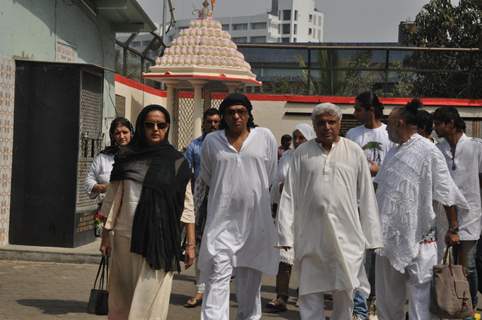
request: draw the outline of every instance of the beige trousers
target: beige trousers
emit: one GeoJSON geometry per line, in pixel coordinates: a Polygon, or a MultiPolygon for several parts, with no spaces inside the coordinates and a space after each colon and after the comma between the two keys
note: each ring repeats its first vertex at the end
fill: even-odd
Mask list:
{"type": "Polygon", "coordinates": [[[166,273],[162,270],[152,270],[142,256],[130,252],[130,239],[126,237],[113,235],[113,247],[111,259],[109,285],[109,310],[108,319],[113,320],[163,320],[167,319],[168,310],[173,278],[173,272],[166,273]]]}

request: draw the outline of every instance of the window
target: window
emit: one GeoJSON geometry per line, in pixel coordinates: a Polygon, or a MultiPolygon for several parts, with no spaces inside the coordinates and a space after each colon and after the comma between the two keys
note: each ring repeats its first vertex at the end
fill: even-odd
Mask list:
{"type": "Polygon", "coordinates": [[[282,33],[285,34],[290,34],[291,30],[291,25],[289,24],[283,24],[282,27],[282,33]]]}
{"type": "Polygon", "coordinates": [[[312,35],[313,31],[312,33],[312,28],[308,28],[308,35],[312,35]]]}
{"type": "Polygon", "coordinates": [[[267,27],[267,23],[265,22],[257,22],[255,23],[251,23],[251,29],[256,30],[262,29],[266,29],[267,27]]]}
{"type": "Polygon", "coordinates": [[[312,22],[313,20],[313,15],[311,14],[309,14],[309,22],[312,22]]]}
{"type": "Polygon", "coordinates": [[[322,16],[319,16],[318,19],[318,26],[321,26],[322,24],[322,16]]]}
{"type": "Polygon", "coordinates": [[[278,25],[278,33],[281,34],[281,25],[278,25]]]}
{"type": "Polygon", "coordinates": [[[283,20],[291,20],[291,10],[283,10],[283,20]]]}
{"type": "Polygon", "coordinates": [[[227,31],[229,31],[229,24],[223,24],[222,26],[222,30],[227,31]]]}
{"type": "Polygon", "coordinates": [[[247,43],[247,37],[233,37],[232,40],[233,42],[238,43],[247,43]]]}
{"type": "Polygon", "coordinates": [[[133,41],[130,46],[134,48],[140,47],[141,43],[140,41],[133,41]]]}
{"type": "Polygon", "coordinates": [[[248,28],[248,27],[247,23],[243,23],[245,24],[233,24],[232,26],[232,30],[238,31],[239,30],[247,30],[248,28]]]}
{"type": "Polygon", "coordinates": [[[264,43],[268,42],[266,40],[266,36],[253,36],[250,38],[250,42],[253,43],[264,43]]]}
{"type": "Polygon", "coordinates": [[[290,38],[288,37],[283,37],[281,40],[282,43],[289,43],[290,42],[290,38]]]}
{"type": "Polygon", "coordinates": [[[293,33],[296,34],[297,34],[297,24],[294,24],[294,26],[293,33]]]}
{"type": "Polygon", "coordinates": [[[151,42],[151,40],[147,40],[149,41],[143,41],[142,44],[143,47],[147,47],[151,42]]]}
{"type": "Polygon", "coordinates": [[[298,17],[298,12],[296,9],[295,11],[294,14],[295,12],[294,16],[294,20],[297,21],[298,17]]]}
{"type": "Polygon", "coordinates": [[[317,23],[317,17],[315,14],[313,17],[313,24],[316,25],[317,23]]]}
{"type": "Polygon", "coordinates": [[[295,38],[297,37],[293,38],[293,42],[297,43],[295,42],[297,42],[297,38],[295,38]]]}

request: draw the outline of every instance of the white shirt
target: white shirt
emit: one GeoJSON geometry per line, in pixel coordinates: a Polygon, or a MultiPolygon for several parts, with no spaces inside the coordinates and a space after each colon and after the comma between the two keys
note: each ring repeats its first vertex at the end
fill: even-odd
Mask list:
{"type": "Polygon", "coordinates": [[[377,198],[383,231],[384,249],[379,253],[387,257],[394,268],[403,274],[407,266],[411,264],[419,252],[421,242],[425,236],[435,231],[435,214],[432,203],[436,201],[445,206],[453,206],[468,207],[465,200],[450,176],[445,160],[441,152],[432,142],[415,133],[408,141],[390,150],[385,159],[380,170],[375,178],[377,185],[377,198]]]}
{"type": "Polygon", "coordinates": [[[329,152],[325,150],[314,140],[308,141],[297,148],[293,155],[281,197],[278,220],[279,246],[294,247],[295,257],[294,264],[299,268],[300,286],[300,295],[337,290],[350,290],[359,286],[358,274],[362,265],[366,249],[382,247],[382,236],[374,190],[368,164],[361,148],[349,139],[340,138],[339,142],[334,144],[329,152]]]}
{"type": "Polygon", "coordinates": [[[112,169],[114,161],[114,155],[112,154],[99,153],[94,159],[89,170],[86,178],[84,187],[90,198],[93,199],[97,197],[99,193],[92,191],[93,187],[97,184],[105,184],[109,183],[112,169]]]}
{"type": "Polygon", "coordinates": [[[445,158],[451,175],[454,181],[464,196],[469,206],[469,210],[464,214],[459,216],[459,235],[461,240],[478,240],[481,232],[481,205],[479,177],[479,173],[482,173],[482,140],[469,137],[463,134],[456,145],[454,158],[452,155],[449,143],[445,140],[436,145],[442,152],[445,158]]]}
{"type": "Polygon", "coordinates": [[[201,153],[201,167],[200,178],[209,186],[208,209],[207,218],[199,255],[199,267],[201,271],[208,270],[212,267],[213,258],[220,253],[227,253],[231,258],[234,267],[249,267],[274,276],[277,271],[279,260],[279,251],[274,247],[277,242],[277,237],[271,214],[271,202],[269,189],[274,180],[277,167],[277,143],[271,132],[267,129],[258,127],[251,130],[239,152],[228,142],[224,130],[211,133],[204,140],[201,153]]]}
{"type": "Polygon", "coordinates": [[[357,143],[364,151],[367,159],[381,165],[386,155],[391,148],[395,146],[395,144],[389,140],[388,133],[386,129],[387,125],[382,123],[380,127],[372,129],[367,128],[363,125],[355,127],[349,130],[346,135],[346,138],[351,140],[357,143]]]}
{"type": "Polygon", "coordinates": [[[283,184],[288,171],[289,166],[294,150],[291,149],[286,151],[280,159],[279,159],[277,172],[275,177],[275,181],[271,189],[272,204],[273,203],[279,204],[280,196],[280,185],[283,184]]]}

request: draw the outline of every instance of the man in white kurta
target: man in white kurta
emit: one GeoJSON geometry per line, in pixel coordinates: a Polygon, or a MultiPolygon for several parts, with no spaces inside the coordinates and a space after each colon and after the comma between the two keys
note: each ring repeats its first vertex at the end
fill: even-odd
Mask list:
{"type": "Polygon", "coordinates": [[[293,247],[295,254],[295,265],[299,271],[300,316],[304,320],[324,319],[323,303],[323,293],[333,293],[334,311],[331,320],[345,320],[351,318],[353,302],[353,289],[359,286],[358,274],[363,263],[365,249],[382,247],[381,232],[376,201],[369,167],[362,149],[354,142],[338,136],[341,122],[341,110],[330,102],[316,106],[312,116],[317,138],[301,145],[294,153],[289,168],[280,202],[278,227],[280,247],[293,247]],[[323,140],[332,140],[330,149],[325,148],[323,140]]]}
{"type": "Polygon", "coordinates": [[[465,126],[465,122],[460,116],[456,108],[450,107],[437,108],[433,115],[434,119],[434,124],[438,137],[446,138],[437,145],[444,156],[448,166],[451,176],[467,201],[469,208],[464,214],[459,216],[459,228],[460,244],[454,248],[454,253],[457,257],[457,261],[466,268],[468,281],[469,281],[473,305],[477,305],[477,299],[478,283],[475,259],[477,243],[481,232],[481,210],[480,175],[482,171],[482,140],[477,138],[468,137],[464,132],[465,126]]]}
{"type": "MultiPolygon", "coordinates": [[[[391,141],[400,144],[389,151],[375,179],[377,186],[377,196],[383,232],[384,247],[376,258],[376,284],[378,316],[380,320],[396,320],[405,318],[404,304],[408,296],[409,303],[409,319],[414,320],[430,320],[431,316],[429,311],[430,299],[430,287],[433,267],[437,262],[437,248],[435,236],[435,214],[433,208],[433,201],[439,202],[444,206],[452,228],[456,228],[457,216],[454,205],[465,206],[465,201],[452,180],[442,154],[432,142],[417,134],[417,110],[405,107],[392,111],[389,118],[388,130],[391,141]]],[[[447,242],[454,244],[459,240],[455,231],[447,234],[447,242]]]]}
{"type": "MultiPolygon", "coordinates": [[[[229,128],[212,133],[207,136],[202,147],[200,179],[209,187],[207,219],[202,240],[198,264],[201,271],[201,278],[205,281],[206,285],[202,308],[202,319],[218,320],[229,319],[229,289],[231,276],[235,272],[238,308],[237,318],[253,320],[261,318],[261,309],[260,290],[262,273],[276,275],[279,259],[279,251],[274,247],[277,241],[277,237],[271,214],[271,202],[269,189],[275,176],[277,168],[277,146],[275,138],[268,129],[257,127],[250,127],[246,138],[238,150],[229,140],[229,128]]],[[[245,96],[233,94],[224,99],[230,103],[221,103],[222,126],[227,117],[235,118],[234,125],[238,119],[251,113],[251,105],[245,96]]]]}

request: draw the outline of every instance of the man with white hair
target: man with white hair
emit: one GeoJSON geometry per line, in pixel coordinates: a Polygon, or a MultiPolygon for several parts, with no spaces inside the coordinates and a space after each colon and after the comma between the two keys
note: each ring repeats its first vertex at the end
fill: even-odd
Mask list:
{"type": "Polygon", "coordinates": [[[365,250],[382,247],[382,238],[377,205],[369,167],[363,150],[355,143],[339,136],[342,114],[340,108],[330,103],[323,103],[315,107],[312,114],[312,120],[317,138],[302,144],[294,153],[291,161],[281,197],[278,218],[279,247],[286,249],[294,247],[296,267],[299,271],[299,299],[301,320],[324,319],[324,294],[330,292],[333,296],[334,307],[331,320],[345,320],[351,318],[353,306],[353,290],[359,286],[358,275],[362,267],[365,250]]]}

